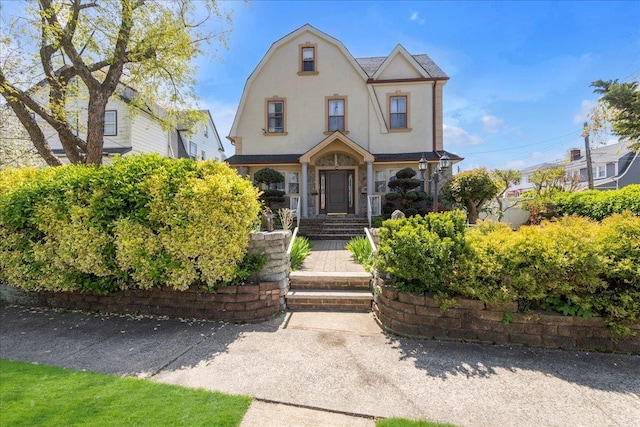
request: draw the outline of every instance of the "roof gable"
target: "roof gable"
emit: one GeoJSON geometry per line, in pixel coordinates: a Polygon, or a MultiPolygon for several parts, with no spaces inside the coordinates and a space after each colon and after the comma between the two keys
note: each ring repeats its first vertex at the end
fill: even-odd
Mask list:
{"type": "Polygon", "coordinates": [[[322,155],[328,152],[339,151],[345,151],[354,154],[359,163],[370,162],[374,162],[374,156],[365,149],[340,132],[336,131],[327,137],[315,146],[300,156],[300,163],[311,163],[319,154],[322,155]]]}
{"type": "Polygon", "coordinates": [[[387,56],[374,74],[372,79],[379,80],[402,79],[407,78],[427,78],[431,77],[429,74],[403,46],[398,44],[391,53],[387,56]]]}
{"type": "Polygon", "coordinates": [[[237,130],[239,119],[244,109],[248,93],[251,89],[257,77],[278,49],[298,38],[304,41],[303,34],[310,34],[332,45],[340,51],[356,73],[366,82],[369,77],[347,49],[342,42],[315,28],[308,24],[306,24],[273,43],[249,77],[246,82],[234,121],[229,134],[233,136],[237,134],[237,130]]]}

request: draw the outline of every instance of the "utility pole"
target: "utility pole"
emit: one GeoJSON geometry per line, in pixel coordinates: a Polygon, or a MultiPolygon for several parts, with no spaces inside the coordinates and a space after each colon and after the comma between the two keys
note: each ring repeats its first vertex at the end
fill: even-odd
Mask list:
{"type": "Polygon", "coordinates": [[[585,154],[587,166],[587,170],[588,186],[589,190],[594,189],[593,174],[591,156],[589,140],[589,127],[586,121],[583,128],[583,134],[585,142],[585,154]]]}

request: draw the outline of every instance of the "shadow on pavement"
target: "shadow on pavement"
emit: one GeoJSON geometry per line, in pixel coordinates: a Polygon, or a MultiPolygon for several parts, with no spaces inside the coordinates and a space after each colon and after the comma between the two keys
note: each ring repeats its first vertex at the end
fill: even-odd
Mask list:
{"type": "Polygon", "coordinates": [[[276,332],[282,320],[282,316],[265,323],[238,325],[215,321],[170,319],[162,317],[137,316],[57,310],[11,306],[0,306],[0,358],[54,365],[74,369],[121,375],[151,376],[180,359],[181,366],[194,366],[203,360],[209,360],[226,351],[227,347],[245,333],[255,331],[276,332]]]}
{"type": "Polygon", "coordinates": [[[400,360],[409,360],[427,376],[444,380],[459,376],[470,378],[487,378],[498,375],[498,371],[535,371],[579,385],[594,389],[624,393],[640,396],[640,356],[533,348],[503,345],[492,345],[403,338],[387,335],[387,344],[400,352],[400,360]]]}

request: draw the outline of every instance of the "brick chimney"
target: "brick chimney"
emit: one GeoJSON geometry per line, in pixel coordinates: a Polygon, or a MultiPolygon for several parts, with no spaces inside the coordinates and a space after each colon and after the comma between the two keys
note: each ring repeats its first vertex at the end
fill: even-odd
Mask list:
{"type": "Polygon", "coordinates": [[[570,160],[573,161],[578,160],[581,156],[581,150],[577,148],[573,148],[570,152],[570,160]]]}

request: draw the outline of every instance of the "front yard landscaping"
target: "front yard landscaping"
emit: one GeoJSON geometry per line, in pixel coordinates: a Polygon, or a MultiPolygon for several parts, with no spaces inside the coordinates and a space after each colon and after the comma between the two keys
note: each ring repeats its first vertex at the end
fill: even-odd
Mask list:
{"type": "Polygon", "coordinates": [[[101,426],[113,425],[126,426],[141,425],[156,426],[238,426],[251,403],[251,397],[231,395],[156,383],[146,380],[119,377],[5,360],[0,360],[0,425],[7,426],[101,426]]]}

